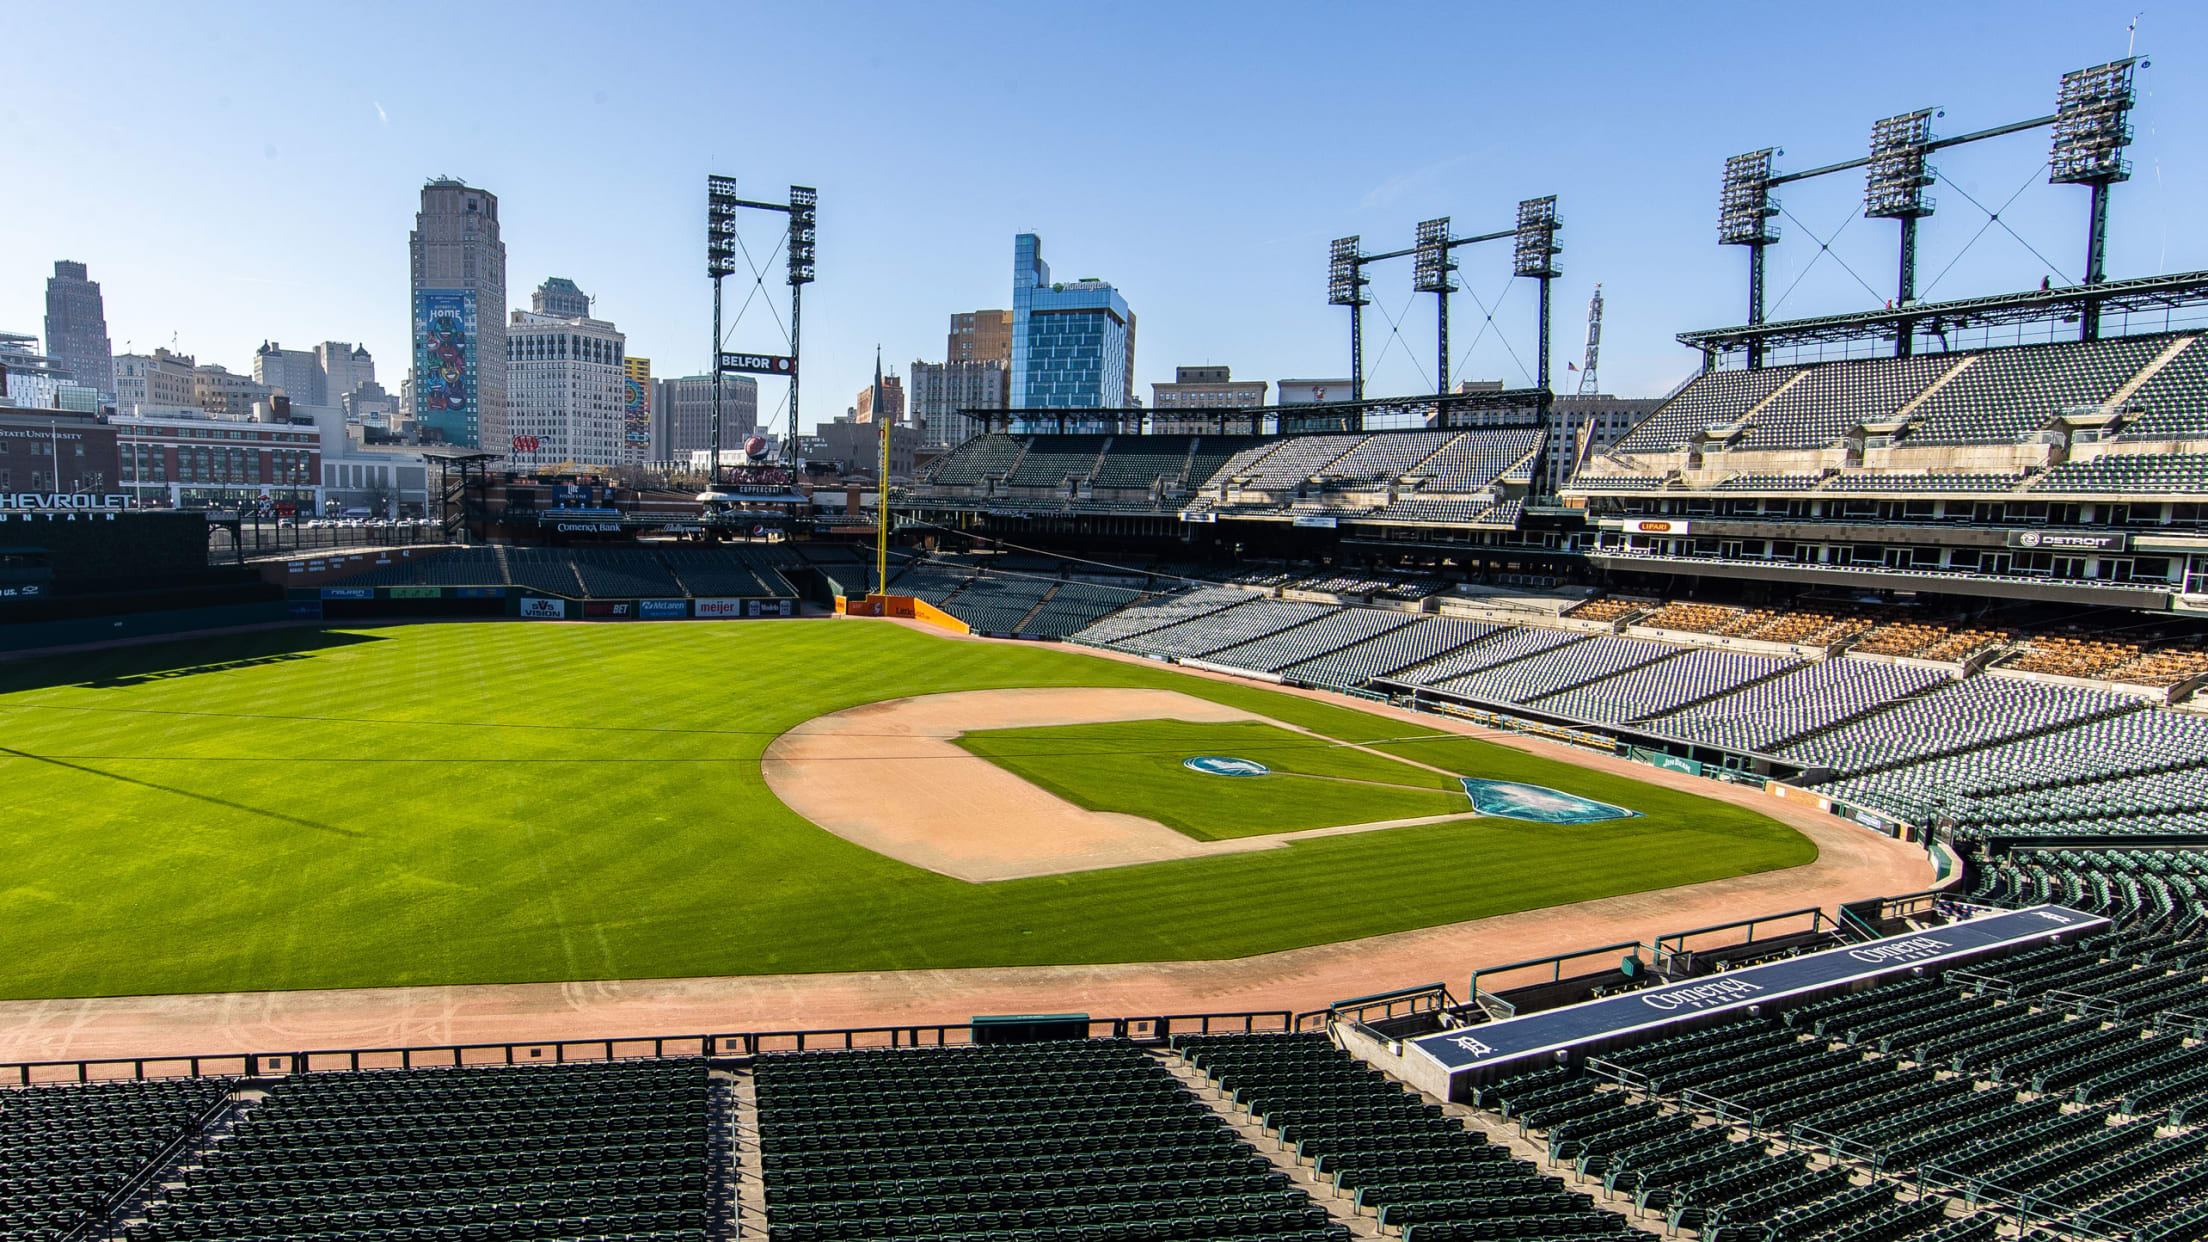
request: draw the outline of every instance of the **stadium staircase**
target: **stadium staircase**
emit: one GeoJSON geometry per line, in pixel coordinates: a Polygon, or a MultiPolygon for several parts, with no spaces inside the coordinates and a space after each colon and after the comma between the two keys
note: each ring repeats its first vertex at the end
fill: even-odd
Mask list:
{"type": "Polygon", "coordinates": [[[1799,663],[1789,663],[1778,666],[1768,673],[1716,689],[1709,693],[1685,703],[1636,716],[1625,722],[1629,724],[1642,723],[1677,713],[1685,712],[1762,684],[1800,671],[1803,665],[1799,663]]]}
{"type": "Polygon", "coordinates": [[[1864,709],[1841,718],[1770,742],[1762,748],[1767,753],[1777,753],[1785,749],[1823,736],[1872,718],[1937,691],[1952,683],[1944,680],[1931,682],[1886,699],[1868,704],[1864,709]]]}
{"type": "Polygon", "coordinates": [[[1254,1116],[1202,1072],[1176,1053],[1168,1053],[1162,1059],[1168,1070],[1181,1081],[1185,1089],[1219,1116],[1240,1136],[1288,1177],[1293,1185],[1302,1190],[1337,1223],[1359,1239],[1386,1237],[1376,1217],[1359,1215],[1352,1200],[1338,1195],[1330,1180],[1319,1176],[1313,1165],[1297,1159],[1291,1146],[1285,1145],[1254,1116]]]}
{"type": "Polygon", "coordinates": [[[1053,597],[1056,596],[1062,584],[1052,584],[1029,611],[1023,614],[1014,628],[1015,633],[1025,632],[1025,628],[1053,597]]]}
{"type": "Polygon", "coordinates": [[[2105,414],[2121,410],[2125,402],[2197,339],[2190,335],[2177,338],[2116,389],[2100,407],[2105,414]]]}
{"type": "MultiPolygon", "coordinates": [[[[1488,665],[1466,670],[1453,676],[1492,672],[1564,650],[1596,636],[1592,634],[1579,634],[1562,642],[1488,665]]],[[[1444,653],[1397,671],[1389,677],[1399,679],[1447,658],[1450,653],[1444,653]]],[[[1500,630],[1453,649],[1453,653],[1467,650],[1486,642],[1500,640],[1503,636],[1519,632],[1514,629],[1500,630]]]]}
{"type": "Polygon", "coordinates": [[[1525,701],[1521,706],[1536,707],[1545,700],[1568,694],[1576,690],[1626,675],[1685,655],[1691,649],[1682,647],[1674,650],[1668,650],[1652,658],[1589,677],[1525,701]]]}

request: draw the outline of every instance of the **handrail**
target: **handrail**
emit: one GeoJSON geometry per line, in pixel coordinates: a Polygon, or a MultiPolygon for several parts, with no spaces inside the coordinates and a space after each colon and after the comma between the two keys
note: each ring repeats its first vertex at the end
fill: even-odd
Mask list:
{"type": "Polygon", "coordinates": [[[152,1181],[166,1171],[175,1160],[204,1136],[208,1128],[234,1108],[237,1101],[233,1090],[220,1097],[195,1117],[154,1155],[148,1158],[113,1192],[101,1198],[98,1207],[85,1209],[83,1219],[61,1237],[60,1242],[83,1242],[107,1232],[105,1227],[112,1218],[152,1181]]]}

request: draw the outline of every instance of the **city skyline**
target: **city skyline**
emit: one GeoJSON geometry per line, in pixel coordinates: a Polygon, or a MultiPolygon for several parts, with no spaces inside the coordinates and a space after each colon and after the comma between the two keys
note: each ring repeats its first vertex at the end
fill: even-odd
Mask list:
{"type": "MultiPolygon", "coordinates": [[[[876,340],[892,359],[939,360],[946,314],[1011,303],[1001,255],[1016,232],[1044,234],[1059,274],[1108,278],[1144,317],[1134,391],[1208,361],[1254,379],[1347,373],[1345,313],[1323,303],[1325,241],[1356,232],[1373,248],[1408,245],[1416,220],[1448,214],[1460,232],[1506,226],[1518,198],[1558,193],[1565,251],[1552,324],[1555,373],[1578,356],[1585,298],[1599,280],[1607,293],[1604,387],[1623,396],[1661,394],[1696,365],[1672,333],[1741,319],[1745,258],[1713,238],[1718,172],[1725,155],[1777,144],[1789,169],[1860,156],[1873,120],[1937,101],[1936,133],[1957,133],[2046,111],[2060,72],[2124,54],[2133,12],[2112,4],[1958,7],[1912,19],[1917,47],[1970,47],[1972,56],[1896,56],[1878,29],[1761,10],[1752,36],[1712,35],[1750,10],[1712,5],[1672,15],[1592,6],[1570,13],[1483,12],[1453,24],[1491,47],[1570,38],[1574,55],[1463,63],[1463,74],[1338,94],[1296,88],[1338,57],[1336,19],[1317,9],[1138,10],[1095,20],[972,7],[927,17],[879,8],[867,22],[794,8],[734,14],[660,7],[610,31],[559,6],[522,25],[494,11],[454,17],[451,37],[481,50],[487,86],[525,96],[542,63],[637,63],[624,50],[677,49],[650,78],[584,72],[560,134],[439,108],[383,72],[409,55],[406,23],[309,13],[267,30],[268,74],[201,79],[180,71],[155,23],[56,8],[30,23],[23,86],[44,104],[21,155],[57,171],[20,209],[16,246],[0,259],[0,328],[39,329],[44,281],[56,260],[83,261],[102,284],[115,353],[167,346],[244,371],[262,340],[357,340],[399,377],[409,353],[399,244],[425,182],[446,174],[496,194],[517,273],[570,275],[670,375],[703,370],[711,294],[702,270],[702,176],[717,171],[770,200],[797,182],[821,189],[820,284],[806,296],[807,393],[846,393],[867,379],[876,340]],[[942,114],[1022,97],[1019,83],[981,87],[930,67],[1005,61],[1016,46],[1113,74],[1128,108],[1010,115],[996,170],[935,171],[926,157],[942,114]],[[744,75],[718,74],[706,49],[737,29],[774,32],[777,50],[744,75]],[[68,175],[72,154],[95,149],[163,184],[163,194],[113,193],[104,178],[68,175]],[[833,93],[808,85],[804,65],[831,52],[869,65],[833,93]],[[99,45],[111,72],[81,76],[37,50],[99,45]],[[877,194],[884,154],[910,160],[912,193],[877,194]],[[351,56],[333,64],[302,53],[343,24],[351,56]],[[1810,47],[1842,72],[1779,73],[1779,65],[1810,47]],[[248,213],[233,198],[244,168],[268,183],[248,213]],[[1249,69],[1209,58],[1222,44],[1248,54],[1249,69]],[[787,117],[747,129],[728,117],[787,117]]],[[[2043,183],[2043,132],[1942,154],[1919,284],[1935,299],[2076,278],[2085,195],[2043,183]]],[[[2208,184],[2208,163],[2167,139],[2201,122],[2208,95],[2184,50],[2208,35],[2201,13],[2147,12],[2137,45],[2160,62],[2142,75],[2134,179],[2115,192],[2109,266],[2115,276],[2208,267],[2202,240],[2168,228],[2208,184]]],[[[1788,187],[1770,279],[1776,316],[1860,309],[1891,284],[1892,226],[1854,217],[1863,186],[1852,174],[1788,187]]],[[[1507,277],[1508,255],[1487,246],[1468,253],[1454,310],[1455,379],[1527,378],[1532,291],[1507,277]]],[[[1366,322],[1368,390],[1375,395],[1432,391],[1432,310],[1401,264],[1380,271],[1366,322]]],[[[745,222],[773,297],[736,321],[729,348],[777,351],[786,303],[767,225],[745,222]]],[[[1397,7],[1358,15],[1384,59],[1419,56],[1426,10],[1397,7]]],[[[780,433],[784,385],[763,385],[761,425],[780,433]]],[[[841,413],[842,400],[811,398],[803,429],[841,413]]],[[[728,288],[740,306],[751,282],[742,268],[728,288]]]]}

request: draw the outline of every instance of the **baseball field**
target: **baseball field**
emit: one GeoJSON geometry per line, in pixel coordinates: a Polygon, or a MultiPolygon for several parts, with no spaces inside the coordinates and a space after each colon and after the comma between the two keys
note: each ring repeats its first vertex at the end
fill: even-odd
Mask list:
{"type": "Polygon", "coordinates": [[[325,632],[289,630],[0,665],[0,922],[8,952],[0,998],[15,998],[1221,959],[1327,943],[1802,865],[1817,857],[1807,837],[1750,809],[1294,694],[1058,648],[949,639],[886,622],[627,625],[452,624],[325,632]],[[1534,786],[1631,810],[1631,816],[1561,824],[1479,814],[1459,777],[1534,786]]]}

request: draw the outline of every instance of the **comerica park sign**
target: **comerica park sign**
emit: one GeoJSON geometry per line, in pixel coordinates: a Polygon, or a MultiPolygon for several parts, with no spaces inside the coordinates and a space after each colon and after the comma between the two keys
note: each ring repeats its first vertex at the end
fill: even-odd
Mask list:
{"type": "Polygon", "coordinates": [[[121,494],[66,493],[0,493],[0,510],[91,510],[122,509],[128,506],[129,496],[121,494]]]}

